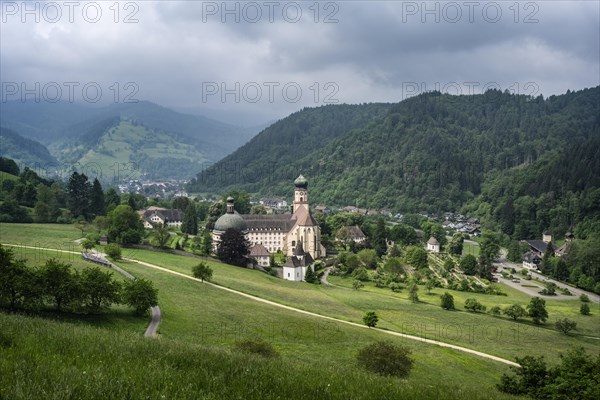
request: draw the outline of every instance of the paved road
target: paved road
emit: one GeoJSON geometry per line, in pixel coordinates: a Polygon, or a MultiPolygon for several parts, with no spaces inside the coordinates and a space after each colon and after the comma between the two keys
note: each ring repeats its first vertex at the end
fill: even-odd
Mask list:
{"type": "Polygon", "coordinates": [[[324,285],[328,286],[332,285],[327,281],[327,278],[330,272],[332,267],[327,267],[324,271],[323,275],[321,277],[321,283],[324,285]]]}
{"type": "Polygon", "coordinates": [[[159,307],[158,306],[154,306],[152,307],[151,308],[151,321],[146,330],[144,336],[147,337],[153,337],[151,338],[157,337],[157,331],[159,324],[161,320],[161,312],[159,307]]]}
{"type": "Polygon", "coordinates": [[[559,292],[554,296],[544,296],[538,293],[544,287],[542,283],[532,280],[524,280],[521,276],[512,274],[516,278],[520,279],[521,283],[515,283],[509,280],[503,278],[499,278],[500,281],[529,295],[553,299],[578,299],[581,294],[586,294],[592,302],[600,303],[600,296],[595,294],[560,282],[534,271],[524,268],[519,264],[515,264],[511,263],[506,260],[506,253],[502,249],[498,262],[493,263],[499,267],[499,271],[504,270],[508,272],[509,268],[514,268],[516,271],[527,270],[531,276],[543,282],[553,282],[560,288],[568,289],[573,294],[572,296],[564,295],[559,292]],[[536,285],[540,289],[523,287],[522,285],[536,285]]]}
{"type": "MultiPolygon", "coordinates": [[[[157,336],[157,332],[161,319],[161,312],[158,305],[151,307],[151,320],[145,332],[144,336],[153,338],[157,336]]],[[[98,258],[104,262],[110,267],[123,275],[128,279],[134,280],[136,278],[129,273],[118,266],[112,263],[106,259],[106,254],[94,250],[94,255],[98,258]]]]}

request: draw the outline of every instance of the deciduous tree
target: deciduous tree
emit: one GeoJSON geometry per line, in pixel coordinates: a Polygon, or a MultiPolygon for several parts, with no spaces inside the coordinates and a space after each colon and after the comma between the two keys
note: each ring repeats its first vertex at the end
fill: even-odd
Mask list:
{"type": "Polygon", "coordinates": [[[363,316],[363,320],[364,324],[370,328],[375,327],[378,321],[378,317],[374,311],[369,311],[363,316]]]}
{"type": "Polygon", "coordinates": [[[507,307],[503,310],[503,313],[508,316],[514,320],[516,320],[527,315],[527,314],[526,310],[520,305],[518,304],[514,304],[507,307]]]}
{"type": "Polygon", "coordinates": [[[453,310],[455,309],[454,304],[454,300],[453,296],[450,293],[446,292],[441,296],[441,307],[447,310],[453,310]]]}
{"type": "Polygon", "coordinates": [[[123,301],[128,305],[135,309],[136,314],[141,315],[145,314],[149,308],[158,305],[158,289],[156,289],[151,281],[142,278],[138,278],[133,280],[127,280],[124,285],[123,290],[123,301]]]}
{"type": "Polygon", "coordinates": [[[204,262],[200,262],[200,263],[193,267],[192,270],[194,277],[198,278],[199,280],[200,278],[203,283],[206,279],[208,281],[212,278],[213,272],[212,268],[205,263],[204,262]]]}
{"type": "Polygon", "coordinates": [[[533,297],[527,307],[528,314],[532,319],[534,323],[539,324],[546,321],[548,317],[548,313],[545,307],[545,300],[538,297],[533,297]]]}

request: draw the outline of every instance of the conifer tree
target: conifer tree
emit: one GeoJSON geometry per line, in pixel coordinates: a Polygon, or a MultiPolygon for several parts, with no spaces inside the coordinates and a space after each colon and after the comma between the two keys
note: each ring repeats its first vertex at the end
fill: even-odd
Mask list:
{"type": "Polygon", "coordinates": [[[105,199],[102,187],[97,177],[93,182],[91,189],[89,210],[91,215],[96,216],[105,214],[105,199]]]}
{"type": "Polygon", "coordinates": [[[184,214],[184,218],[181,227],[181,231],[188,234],[192,235],[196,235],[198,232],[198,221],[196,209],[193,202],[189,202],[184,214]]]}

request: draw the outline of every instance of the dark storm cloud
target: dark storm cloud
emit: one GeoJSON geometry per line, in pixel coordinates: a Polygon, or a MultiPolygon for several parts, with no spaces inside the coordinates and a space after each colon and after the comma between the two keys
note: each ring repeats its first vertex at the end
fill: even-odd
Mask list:
{"type": "Polygon", "coordinates": [[[406,85],[429,90],[458,84],[464,94],[474,82],[479,89],[489,82],[515,92],[547,95],[599,85],[599,3],[595,1],[561,2],[503,2],[320,2],[316,10],[313,2],[284,3],[274,2],[227,2],[228,14],[222,7],[223,2],[121,2],[118,16],[110,7],[113,2],[101,3],[102,19],[91,23],[75,12],[73,22],[67,20],[64,3],[56,2],[63,11],[62,19],[50,23],[44,14],[37,23],[31,15],[22,16],[14,10],[24,3],[2,1],[1,66],[2,82],[98,82],[108,93],[113,83],[135,82],[139,89],[136,97],[168,106],[229,109],[255,112],[258,120],[281,117],[302,107],[324,104],[327,99],[342,102],[399,101],[407,95],[406,85]],[[299,100],[281,91],[286,85],[296,84],[303,92],[299,100]],[[220,92],[207,96],[207,85],[216,84],[220,92]],[[537,94],[523,89],[528,82],[535,82],[537,94]],[[263,92],[257,102],[253,91],[258,87],[263,92]],[[124,24],[127,15],[138,22],[124,24]],[[222,97],[221,87],[231,92],[222,97]]]}

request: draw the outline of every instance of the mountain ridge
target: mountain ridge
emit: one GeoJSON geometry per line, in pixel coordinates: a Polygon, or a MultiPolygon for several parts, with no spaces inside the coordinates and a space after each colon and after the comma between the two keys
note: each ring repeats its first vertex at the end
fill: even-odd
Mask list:
{"type": "MultiPolygon", "coordinates": [[[[377,115],[345,130],[307,152],[296,151],[296,144],[306,140],[297,124],[308,114],[315,115],[324,114],[325,107],[300,111],[270,127],[270,136],[265,136],[265,131],[238,150],[198,175],[188,186],[188,190],[212,194],[235,190],[244,190],[257,196],[288,196],[290,183],[300,172],[309,179],[312,204],[323,203],[332,206],[354,205],[366,208],[387,208],[402,212],[428,211],[437,213],[460,209],[468,205],[479,215],[489,215],[493,221],[506,194],[479,203],[484,183],[494,181],[495,176],[507,175],[509,180],[525,179],[514,172],[520,168],[535,176],[534,181],[544,182],[535,196],[541,199],[552,191],[555,199],[551,207],[559,207],[569,190],[556,191],[543,176],[544,171],[557,171],[557,164],[573,146],[589,143],[595,145],[594,138],[600,137],[600,86],[546,98],[518,95],[492,90],[480,95],[454,96],[437,92],[426,93],[387,107],[384,115],[377,115]],[[271,137],[288,140],[282,144],[271,137]],[[295,137],[290,132],[299,133],[295,137]]],[[[596,182],[597,172],[571,165],[584,174],[580,179],[596,182]]],[[[586,193],[578,195],[582,201],[594,191],[595,186],[575,189],[586,193]]],[[[578,219],[574,217],[561,224],[561,230],[573,225],[578,219]]],[[[514,198],[528,196],[528,192],[515,188],[514,198]]],[[[322,121],[325,126],[335,125],[337,121],[322,121]]],[[[576,159],[574,163],[586,163],[590,160],[576,159]]]]}

